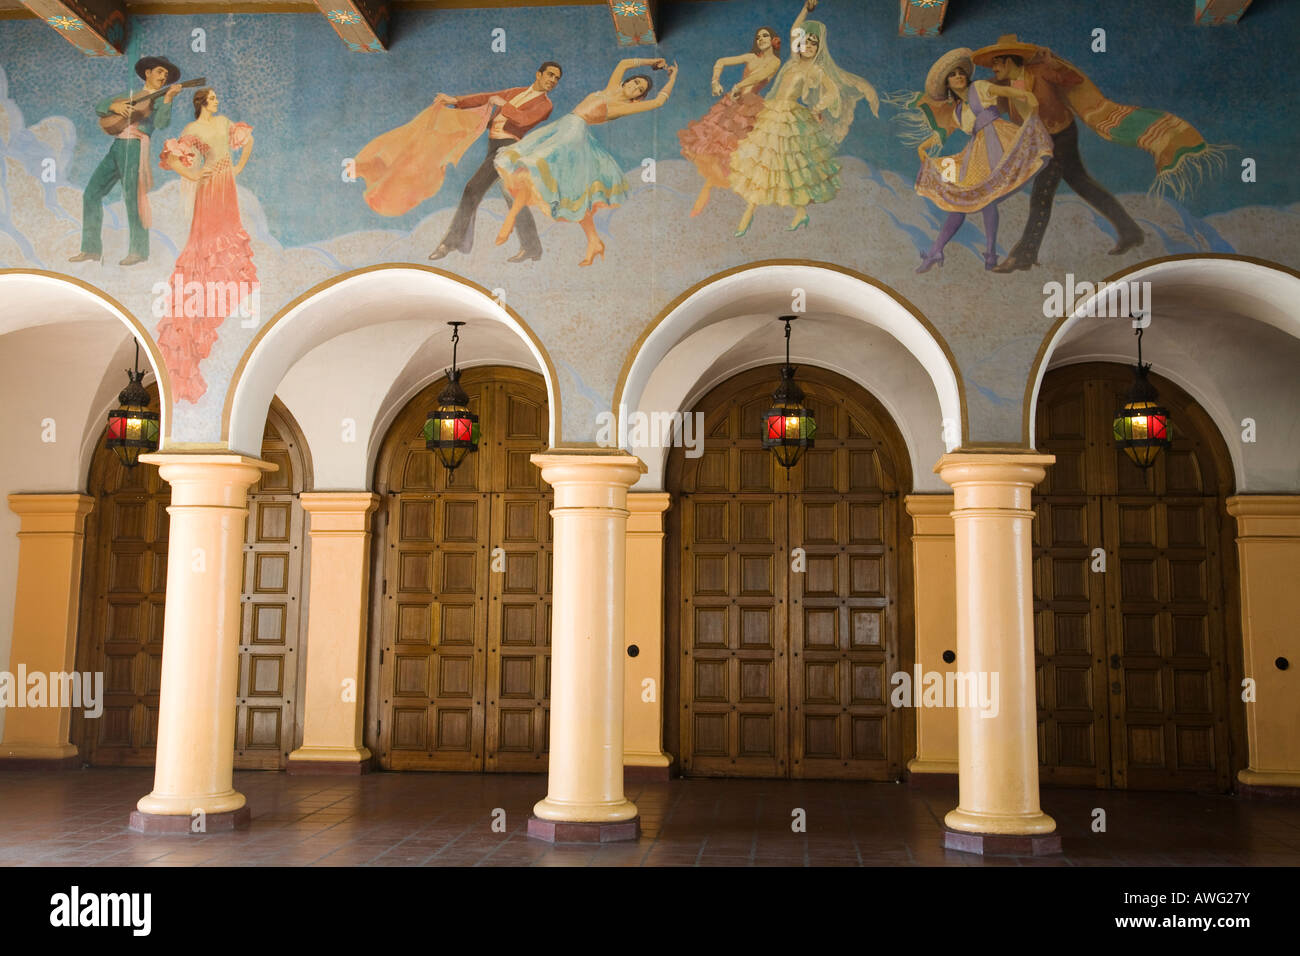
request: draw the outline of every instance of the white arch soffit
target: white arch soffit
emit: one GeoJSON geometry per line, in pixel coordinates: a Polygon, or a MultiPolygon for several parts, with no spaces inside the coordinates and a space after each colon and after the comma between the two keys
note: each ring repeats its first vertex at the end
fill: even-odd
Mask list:
{"type": "MultiPolygon", "coordinates": [[[[741,312],[761,311],[753,301],[756,297],[771,297],[790,303],[795,288],[805,290],[810,313],[831,312],[868,323],[887,332],[915,358],[930,379],[938,399],[942,418],[958,423],[957,436],[962,434],[963,421],[957,376],[937,340],[909,310],[883,289],[838,271],[805,265],[770,265],[742,271],[721,278],[700,289],[683,301],[651,331],[637,352],[616,402],[621,413],[638,411],[652,375],[676,345],[698,331],[741,312]],[[738,313],[737,300],[749,302],[738,313]]],[[[820,365],[855,381],[860,377],[843,372],[836,364],[814,357],[805,359],[806,364],[820,365]]],[[[684,390],[693,395],[701,394],[693,384],[684,390]]],[[[790,309],[785,307],[773,312],[774,316],[790,309]]]]}
{"type": "MultiPolygon", "coordinates": [[[[146,334],[129,315],[80,285],[52,276],[27,273],[0,274],[0,301],[5,305],[0,311],[0,336],[25,329],[74,321],[95,320],[107,315],[121,323],[132,338],[136,339],[146,334]],[[68,308],[72,305],[78,308],[74,311],[68,308]]],[[[146,375],[145,383],[158,382],[160,389],[159,414],[159,436],[167,435],[167,396],[161,394],[161,379],[150,348],[152,341],[146,338],[142,342],[141,356],[152,376],[146,375]]]]}
{"type": "MultiPolygon", "coordinates": [[[[1176,288],[1182,285],[1211,289],[1237,296],[1231,307],[1238,313],[1300,339],[1300,315],[1295,310],[1295,303],[1300,300],[1300,279],[1280,270],[1242,260],[1208,259],[1179,260],[1155,264],[1123,277],[1119,283],[1152,281],[1152,299],[1157,300],[1157,284],[1176,288]]],[[[1105,304],[1108,289],[1104,288],[1085,300],[1056,331],[1037,370],[1028,411],[1029,445],[1036,445],[1036,408],[1044,377],[1052,365],[1052,356],[1070,332],[1084,319],[1096,321],[1095,315],[1105,304]],[[1087,315],[1090,307],[1095,316],[1087,315]]],[[[1176,370],[1153,362],[1153,370],[1177,384],[1204,406],[1223,435],[1231,435],[1236,429],[1235,423],[1221,402],[1206,396],[1203,389],[1190,382],[1176,370]]],[[[1229,441],[1238,489],[1245,488],[1244,462],[1233,443],[1229,441]]],[[[1136,355],[1117,356],[1112,353],[1097,353],[1093,361],[1121,361],[1132,366],[1136,355]]],[[[1153,301],[1148,304],[1154,317],[1159,317],[1159,306],[1153,301]]],[[[1075,356],[1067,364],[1076,364],[1086,360],[1075,356]]]]}
{"type": "Polygon", "coordinates": [[[276,389],[294,363],[322,342],[365,325],[379,307],[408,306],[410,313],[384,315],[382,321],[416,316],[422,308],[428,315],[431,329],[450,319],[490,319],[506,325],[524,342],[546,384],[550,413],[548,440],[553,447],[556,439],[556,387],[541,351],[512,316],[491,297],[471,287],[435,273],[401,267],[374,270],[349,277],[316,293],[280,317],[249,355],[232,400],[227,446],[233,451],[256,456],[260,449],[265,416],[276,389]],[[365,297],[362,308],[352,307],[359,294],[365,297]],[[309,312],[311,321],[302,321],[309,312]]]}

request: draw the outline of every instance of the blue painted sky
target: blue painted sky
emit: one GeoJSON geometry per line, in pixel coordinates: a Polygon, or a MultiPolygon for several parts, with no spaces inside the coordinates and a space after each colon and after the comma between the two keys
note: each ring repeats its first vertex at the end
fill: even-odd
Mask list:
{"type": "MultiPolygon", "coordinates": [[[[400,219],[378,216],[362,202],[363,184],[341,182],[342,162],[375,136],[411,119],[440,91],[462,93],[522,84],[546,58],[561,61],[566,73],[555,94],[556,118],[605,82],[618,58],[608,12],[601,6],[541,9],[397,11],[394,49],[378,56],[349,53],[321,15],[220,15],[133,17],[130,59],[87,58],[37,21],[0,21],[0,62],[28,125],[55,114],[74,121],[79,139],[67,179],[82,188],[108,145],[89,107],[135,78],[131,68],[138,55],[163,54],[181,66],[186,78],[204,74],[221,95],[224,113],[255,127],[256,147],[240,183],[258,196],[279,241],[295,246],[362,229],[410,230],[419,219],[454,202],[483,155],[477,146],[449,176],[440,194],[400,219]],[[199,26],[207,32],[207,53],[190,52],[190,33],[199,26]],[[491,53],[491,30],[505,27],[507,53],[491,53]]],[[[1300,3],[1257,0],[1239,27],[1203,28],[1192,24],[1192,0],[1115,0],[955,3],[943,36],[926,40],[898,38],[896,3],[824,0],[814,16],[827,24],[830,50],[841,67],[864,76],[882,92],[919,88],[933,59],[954,46],[982,47],[1007,32],[1049,46],[1090,74],[1105,95],[1121,103],[1168,109],[1195,125],[1209,142],[1237,144],[1226,172],[1204,184],[1186,204],[1196,216],[1254,204],[1282,205],[1300,199],[1293,163],[1300,143],[1300,109],[1283,88],[1300,34],[1300,3]],[[1258,183],[1240,182],[1240,160],[1248,155],[1258,163],[1258,183]],[[1106,29],[1108,53],[1091,53],[1092,29],[1106,29]]],[[[676,131],[708,110],[713,101],[708,84],[714,59],[747,51],[755,28],[768,24],[784,34],[800,7],[789,0],[734,0],[668,6],[660,47],[623,51],[632,56],[661,55],[682,67],[676,93],[663,110],[600,127],[596,134],[630,169],[646,157],[679,158],[676,131]]],[[[885,105],[878,121],[863,106],[842,150],[912,180],[917,162],[885,105]]],[[[1156,172],[1148,154],[1103,141],[1084,127],[1080,147],[1091,173],[1114,193],[1145,191],[1156,172]]],[[[188,93],[176,99],[176,116],[166,134],[174,137],[192,116],[188,93]]]]}

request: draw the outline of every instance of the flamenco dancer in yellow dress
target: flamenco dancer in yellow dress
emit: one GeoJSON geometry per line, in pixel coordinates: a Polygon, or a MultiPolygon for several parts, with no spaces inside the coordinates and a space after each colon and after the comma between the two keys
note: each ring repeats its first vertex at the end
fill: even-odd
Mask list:
{"type": "Polygon", "coordinates": [[[825,24],[804,18],[817,7],[817,0],[807,0],[791,30],[792,57],[780,70],[754,125],[731,157],[730,188],[749,203],[735,233],[742,237],[750,228],[755,210],[760,204],[793,207],[792,231],[809,224],[808,204],[828,201],[838,193],[840,167],[834,155],[851,128],[857,102],[866,98],[874,116],[879,116],[879,99],[874,87],[863,78],[839,69],[830,54],[825,24]]]}
{"type": "Polygon", "coordinates": [[[1030,180],[1053,156],[1052,139],[1037,113],[1037,100],[1031,92],[971,78],[973,71],[972,52],[965,47],[950,51],[934,63],[926,78],[923,107],[920,93],[905,103],[904,122],[916,129],[928,128],[930,135],[916,147],[922,163],[914,190],[950,214],[916,272],[923,273],[944,262],[943,249],[971,212],[982,212],[986,238],[985,269],[992,270],[997,263],[998,202],[1030,180]],[[960,154],[935,157],[928,152],[959,129],[970,137],[960,154]],[[1024,123],[1018,126],[1002,118],[997,107],[999,97],[1019,102],[1028,113],[1024,123]]]}
{"type": "Polygon", "coordinates": [[[625,59],[618,64],[604,89],[589,94],[564,118],[535,129],[512,147],[500,150],[494,164],[513,203],[496,241],[498,245],[506,242],[514,228],[517,215],[528,206],[538,206],[554,219],[580,223],[587,238],[586,256],[579,264],[587,267],[606,250],[595,229],[593,217],[597,209],[620,205],[629,188],[620,163],[595,139],[590,127],[630,115],[657,109],[666,103],[676,82],[677,66],[660,59],[625,59]],[[654,83],[649,75],[640,74],[624,79],[626,72],[633,67],[650,67],[657,70],[666,69],[669,79],[660,93],[650,100],[646,97],[654,83]]]}

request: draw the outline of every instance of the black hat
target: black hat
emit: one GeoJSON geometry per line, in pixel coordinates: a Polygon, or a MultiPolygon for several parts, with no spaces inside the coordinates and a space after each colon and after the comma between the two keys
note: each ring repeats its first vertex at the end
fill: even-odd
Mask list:
{"type": "Polygon", "coordinates": [[[143,81],[148,70],[158,67],[165,67],[168,71],[168,75],[164,85],[170,85],[176,83],[181,75],[180,69],[165,58],[159,57],[144,57],[135,64],[135,71],[143,81]]]}

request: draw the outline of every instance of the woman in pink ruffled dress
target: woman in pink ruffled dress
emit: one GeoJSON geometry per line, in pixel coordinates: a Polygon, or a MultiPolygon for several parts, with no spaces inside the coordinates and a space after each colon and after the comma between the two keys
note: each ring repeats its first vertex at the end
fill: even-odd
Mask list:
{"type": "Polygon", "coordinates": [[[705,181],[690,215],[695,217],[705,208],[714,187],[729,188],[731,168],[730,158],[739,142],[752,130],[756,118],[764,107],[763,89],[780,68],[780,39],[770,27],[762,27],[756,32],[751,52],[738,56],[720,58],[714,65],[712,80],[712,95],[722,97],[705,115],[678,132],[682,156],[694,164],[705,181]],[[732,65],[742,65],[744,69],[741,79],[725,93],[721,83],[722,69],[732,65]]]}
{"type": "Polygon", "coordinates": [[[185,127],[180,138],[166,141],[159,164],[196,184],[192,225],[187,244],[178,257],[169,286],[170,308],[159,324],[158,341],[168,368],[176,401],[195,402],[206,392],[207,385],[197,367],[209,354],[225,319],[240,309],[242,301],[256,289],[257,278],[249,236],[242,226],[236,192],[236,178],[248,161],[253,144],[252,127],[218,114],[219,101],[214,89],[197,90],[193,98],[196,120],[185,127]],[[231,160],[234,151],[241,152],[237,163],[231,160]]]}

